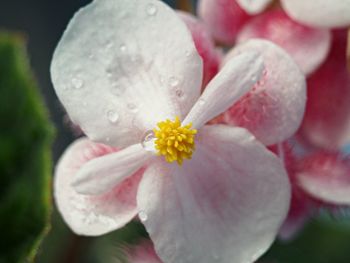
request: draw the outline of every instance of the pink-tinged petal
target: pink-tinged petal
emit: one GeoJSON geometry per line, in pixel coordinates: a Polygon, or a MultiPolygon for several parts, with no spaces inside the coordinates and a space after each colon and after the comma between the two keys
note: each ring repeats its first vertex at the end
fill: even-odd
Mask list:
{"type": "Polygon", "coordinates": [[[127,249],[126,254],[128,263],[162,263],[162,262],[157,255],[154,249],[154,247],[151,241],[142,241],[142,242],[133,247],[127,249]]]}
{"type": "Polygon", "coordinates": [[[272,3],[273,0],[253,0],[255,1],[247,0],[236,0],[237,2],[241,7],[244,10],[249,14],[254,15],[254,14],[258,14],[265,10],[270,3],[272,3]]]}
{"type": "Polygon", "coordinates": [[[94,143],[85,138],[82,138],[73,143],[66,151],[60,160],[55,171],[54,184],[54,196],[59,211],[68,225],[75,233],[83,235],[100,235],[122,227],[137,215],[136,200],[136,194],[139,182],[143,171],[139,171],[103,195],[95,196],[82,195],[77,193],[71,185],[73,178],[82,166],[95,158],[116,152],[116,149],[100,144],[94,143]]]}
{"type": "Polygon", "coordinates": [[[153,156],[150,152],[145,150],[141,144],[135,144],[117,152],[96,158],[82,165],[72,181],[72,185],[78,193],[92,195],[98,195],[110,190],[130,176],[142,167],[153,156]]]}
{"type": "Polygon", "coordinates": [[[346,63],[346,30],[341,31],[336,31],[333,35],[333,41],[331,51],[324,65],[311,76],[308,80],[307,103],[305,115],[300,131],[300,135],[308,142],[316,146],[328,149],[336,150],[350,142],[350,73],[347,68],[346,63]]]}
{"type": "Polygon", "coordinates": [[[237,34],[242,27],[251,17],[237,4],[235,0],[199,0],[198,5],[198,12],[200,17],[207,25],[213,37],[218,41],[224,44],[230,45],[234,43],[237,34]]]}
{"type": "Polygon", "coordinates": [[[296,176],[301,188],[306,192],[313,197],[326,203],[340,205],[350,205],[350,160],[341,156],[339,153],[317,153],[302,160],[300,164],[299,170],[296,176]]]}
{"type": "Polygon", "coordinates": [[[266,251],[273,241],[278,230],[287,213],[290,199],[290,187],[287,175],[280,160],[270,152],[249,133],[245,129],[214,125],[204,127],[199,134],[199,142],[191,160],[186,162],[181,166],[160,162],[154,163],[148,167],[140,184],[137,200],[141,218],[154,243],[157,253],[164,262],[171,263],[210,263],[217,262],[221,263],[232,262],[238,263],[253,262],[266,251]]]}
{"type": "Polygon", "coordinates": [[[242,44],[231,51],[227,56],[226,61],[242,52],[260,52],[263,59],[265,68],[263,76],[248,94],[244,96],[227,111],[223,115],[225,122],[229,124],[246,128],[251,132],[262,142],[267,145],[273,144],[283,141],[293,135],[299,126],[303,117],[306,99],[306,89],[305,78],[299,68],[291,57],[281,48],[269,41],[254,39],[242,44]]]}
{"type": "Polygon", "coordinates": [[[188,28],[191,32],[195,45],[199,54],[203,60],[203,81],[202,86],[205,87],[209,82],[218,72],[221,59],[222,55],[220,51],[215,48],[215,44],[209,32],[204,23],[191,14],[186,12],[178,11],[177,13],[180,17],[186,24],[188,28]]]}
{"type": "Polygon", "coordinates": [[[190,33],[181,19],[170,8],[160,1],[152,0],[98,0],[79,10],[71,21],[55,51],[51,67],[51,75],[57,95],[65,107],[73,122],[81,127],[87,136],[92,140],[109,144],[113,146],[120,147],[140,142],[144,132],[155,127],[157,122],[177,115],[184,117],[198,97],[200,93],[202,79],[202,61],[197,52],[190,33]]]}
{"type": "Polygon", "coordinates": [[[285,11],[295,20],[310,26],[319,27],[325,27],[329,28],[340,27],[344,27],[350,25],[350,0],[306,0],[281,0],[282,5],[285,11]]]}
{"type": "Polygon", "coordinates": [[[226,64],[208,85],[183,122],[185,124],[192,123],[194,128],[199,128],[212,119],[229,108],[230,106],[246,93],[247,93],[260,78],[264,69],[261,57],[258,52],[246,52],[234,57],[229,61],[226,64]]]}
{"type": "Polygon", "coordinates": [[[285,49],[290,54],[300,67],[305,74],[309,74],[316,70],[325,60],[329,51],[331,42],[331,34],[329,30],[312,28],[302,25],[292,20],[281,10],[278,9],[269,11],[261,15],[256,17],[247,23],[240,32],[236,40],[240,43],[253,38],[262,38],[271,41],[285,49]]]}

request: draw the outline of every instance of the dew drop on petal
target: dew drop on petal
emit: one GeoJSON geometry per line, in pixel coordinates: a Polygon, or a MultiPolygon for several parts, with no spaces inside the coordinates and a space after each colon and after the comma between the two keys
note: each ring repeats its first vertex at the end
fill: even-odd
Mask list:
{"type": "Polygon", "coordinates": [[[179,79],[173,76],[169,78],[169,84],[171,87],[175,87],[179,85],[179,79]]]}
{"type": "Polygon", "coordinates": [[[83,88],[84,83],[81,79],[75,78],[72,79],[72,84],[75,89],[79,89],[83,88]]]}
{"type": "Polygon", "coordinates": [[[155,136],[153,131],[151,130],[148,131],[147,130],[142,138],[141,143],[141,144],[143,148],[147,151],[155,151],[154,144],[155,136]]]}
{"type": "Polygon", "coordinates": [[[120,44],[120,50],[121,52],[125,52],[126,51],[126,47],[123,43],[121,46],[120,44]]]}
{"type": "Polygon", "coordinates": [[[109,110],[107,113],[107,117],[110,122],[113,123],[117,123],[119,119],[119,116],[117,112],[113,110],[109,110]]]}
{"type": "Polygon", "coordinates": [[[205,104],[205,100],[203,99],[199,99],[198,102],[198,104],[202,106],[203,105],[205,104]]]}
{"type": "Polygon", "coordinates": [[[136,105],[132,103],[128,103],[127,106],[128,109],[133,112],[137,112],[138,110],[137,106],[136,105]]]}
{"type": "Polygon", "coordinates": [[[153,16],[157,14],[158,9],[157,8],[154,4],[150,4],[146,7],[146,11],[149,16],[153,16]]]}
{"type": "Polygon", "coordinates": [[[179,89],[178,88],[175,92],[177,97],[180,98],[182,98],[184,94],[183,90],[179,89]]]}
{"type": "Polygon", "coordinates": [[[142,222],[143,222],[147,221],[148,217],[147,213],[145,211],[141,210],[140,212],[139,210],[139,217],[142,222]]]}

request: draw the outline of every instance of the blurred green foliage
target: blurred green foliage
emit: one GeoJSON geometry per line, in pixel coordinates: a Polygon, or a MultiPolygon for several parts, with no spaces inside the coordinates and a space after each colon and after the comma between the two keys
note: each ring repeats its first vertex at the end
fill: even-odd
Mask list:
{"type": "Polygon", "coordinates": [[[52,162],[51,157],[51,145],[53,134],[53,129],[35,81],[30,70],[25,47],[25,42],[20,36],[0,31],[0,231],[1,235],[0,244],[0,263],[25,262],[32,262],[39,245],[48,228],[48,224],[51,211],[51,199],[50,195],[52,162]]]}
{"type": "Polygon", "coordinates": [[[261,262],[282,263],[350,263],[350,221],[349,217],[339,218],[334,218],[324,215],[309,223],[301,233],[293,240],[284,242],[278,241],[275,243],[265,256],[266,261],[261,262]]]}

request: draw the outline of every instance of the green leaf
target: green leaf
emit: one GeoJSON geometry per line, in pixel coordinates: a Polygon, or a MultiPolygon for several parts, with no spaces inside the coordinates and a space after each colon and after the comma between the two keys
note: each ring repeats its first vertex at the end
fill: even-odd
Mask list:
{"type": "Polygon", "coordinates": [[[0,231],[1,235],[0,244],[0,263],[25,262],[32,262],[38,247],[49,227],[49,221],[51,210],[51,200],[50,195],[52,162],[51,157],[51,145],[53,134],[53,129],[35,81],[30,71],[24,42],[22,38],[6,32],[0,32],[0,231]]]}
{"type": "Polygon", "coordinates": [[[350,263],[350,223],[349,219],[339,220],[332,218],[326,218],[323,216],[313,221],[307,225],[305,229],[296,239],[289,242],[276,242],[265,256],[266,262],[297,263],[350,263]]]}

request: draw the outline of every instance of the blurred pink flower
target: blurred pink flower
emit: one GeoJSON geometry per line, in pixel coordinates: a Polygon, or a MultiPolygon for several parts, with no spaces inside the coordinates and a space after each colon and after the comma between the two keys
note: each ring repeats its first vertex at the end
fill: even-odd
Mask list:
{"type": "Polygon", "coordinates": [[[281,161],[244,129],[222,125],[204,125],[210,120],[227,109],[250,89],[260,77],[264,68],[262,59],[257,51],[241,52],[228,61],[200,95],[202,80],[202,64],[188,29],[175,13],[161,2],[152,0],[96,0],[91,4],[82,9],[74,16],[55,51],[51,68],[52,79],[58,96],[65,107],[73,122],[80,126],[88,138],[81,139],[68,148],[57,166],[55,178],[55,197],[59,210],[74,232],[84,235],[98,235],[120,228],[132,219],[137,213],[149,233],[159,257],[166,263],[191,262],[248,262],[256,260],[271,244],[288,210],[290,194],[288,178],[281,161]]]}
{"type": "Polygon", "coordinates": [[[350,98],[350,73],[347,68],[346,55],[347,35],[346,30],[333,31],[333,40],[330,53],[326,61],[308,80],[307,102],[305,116],[299,133],[305,142],[314,146],[330,150],[338,150],[350,142],[350,108],[349,104],[350,98]]]}
{"type": "Polygon", "coordinates": [[[280,9],[273,9],[275,10],[270,10],[254,18],[247,23],[238,34],[237,41],[239,44],[252,38],[262,38],[273,42],[286,50],[298,64],[302,70],[304,74],[308,75],[317,69],[325,60],[329,52],[331,41],[331,34],[329,30],[313,28],[302,25],[294,21],[290,18],[280,9]]]}
{"type": "Polygon", "coordinates": [[[239,31],[241,31],[242,26],[252,17],[246,13],[235,0],[198,0],[198,13],[200,18],[205,22],[209,29],[214,39],[223,44],[228,45],[233,44],[239,31]]]}

